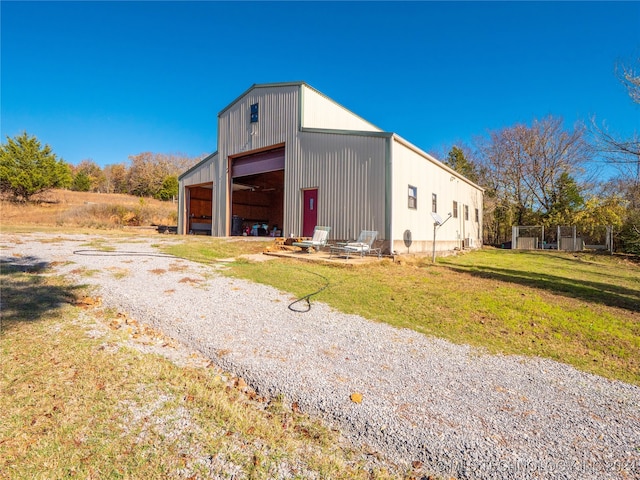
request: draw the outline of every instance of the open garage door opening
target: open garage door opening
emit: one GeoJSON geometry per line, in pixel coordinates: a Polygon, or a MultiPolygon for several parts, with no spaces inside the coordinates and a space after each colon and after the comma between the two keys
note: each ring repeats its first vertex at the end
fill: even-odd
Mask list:
{"type": "Polygon", "coordinates": [[[284,147],[230,159],[231,169],[231,235],[266,236],[281,236],[282,232],[284,213],[284,147]]]}
{"type": "Polygon", "coordinates": [[[186,230],[188,234],[212,235],[212,201],[213,183],[186,187],[186,215],[187,221],[186,230]]]}

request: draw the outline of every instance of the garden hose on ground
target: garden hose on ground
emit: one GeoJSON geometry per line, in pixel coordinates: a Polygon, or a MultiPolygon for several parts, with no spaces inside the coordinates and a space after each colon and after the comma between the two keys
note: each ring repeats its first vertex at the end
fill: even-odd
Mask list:
{"type": "Polygon", "coordinates": [[[98,256],[147,256],[151,257],[172,258],[180,258],[170,254],[156,253],[139,252],[123,251],[116,251],[94,250],[86,249],[84,250],[77,250],[72,253],[75,255],[98,256]]]}
{"type": "Polygon", "coordinates": [[[297,313],[304,313],[309,312],[311,308],[311,304],[310,299],[311,297],[320,293],[327,288],[330,284],[329,280],[324,276],[315,272],[305,271],[321,278],[327,283],[319,289],[296,300],[288,305],[289,310],[293,311],[297,313]],[[293,306],[303,301],[307,302],[306,303],[306,307],[302,310],[294,308],[293,306]]]}

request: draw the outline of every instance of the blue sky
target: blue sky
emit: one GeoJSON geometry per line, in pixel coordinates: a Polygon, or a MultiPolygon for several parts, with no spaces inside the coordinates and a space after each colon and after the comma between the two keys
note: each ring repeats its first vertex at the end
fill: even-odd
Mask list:
{"type": "Polygon", "coordinates": [[[127,161],[128,156],[146,151],[194,156],[216,151],[217,113],[254,83],[304,81],[384,130],[393,131],[427,151],[439,151],[458,141],[468,142],[490,131],[550,115],[563,117],[567,128],[594,115],[622,135],[640,130],[640,107],[632,103],[613,72],[617,61],[630,62],[640,57],[640,2],[279,2],[1,2],[1,141],[26,131],[49,144],[58,155],[73,165],[90,158],[102,166],[127,161]]]}

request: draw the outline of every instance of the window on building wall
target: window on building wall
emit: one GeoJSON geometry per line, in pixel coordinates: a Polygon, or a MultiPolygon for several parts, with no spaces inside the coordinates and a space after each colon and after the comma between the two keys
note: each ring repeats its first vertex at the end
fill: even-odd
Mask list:
{"type": "Polygon", "coordinates": [[[432,194],[432,212],[437,212],[437,194],[433,193],[432,194]]]}
{"type": "Polygon", "coordinates": [[[457,201],[453,201],[453,205],[452,214],[453,218],[458,218],[458,203],[457,201]]]}
{"type": "Polygon", "coordinates": [[[416,187],[409,185],[408,188],[408,208],[413,209],[417,209],[417,187],[416,187]]]}
{"type": "Polygon", "coordinates": [[[475,210],[475,222],[478,223],[479,223],[479,210],[477,207],[475,210]]]}
{"type": "Polygon", "coordinates": [[[468,205],[464,205],[464,219],[468,221],[469,219],[469,209],[468,205]]]}

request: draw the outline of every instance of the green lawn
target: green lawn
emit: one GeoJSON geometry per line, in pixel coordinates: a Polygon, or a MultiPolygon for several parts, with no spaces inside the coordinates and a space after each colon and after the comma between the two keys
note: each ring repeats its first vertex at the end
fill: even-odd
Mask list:
{"type": "MultiPolygon", "coordinates": [[[[480,251],[439,259],[434,266],[429,259],[404,259],[397,263],[385,260],[356,268],[284,259],[267,262],[238,261],[232,264],[227,274],[270,285],[297,296],[308,295],[328,283],[328,287],[311,300],[325,302],[343,312],[358,314],[370,319],[463,343],[485,348],[489,351],[546,357],[570,364],[582,370],[640,385],[640,266],[627,259],[602,255],[484,249],[480,251]]],[[[186,244],[169,250],[173,253],[203,261],[202,248],[192,257],[186,244]]]]}

